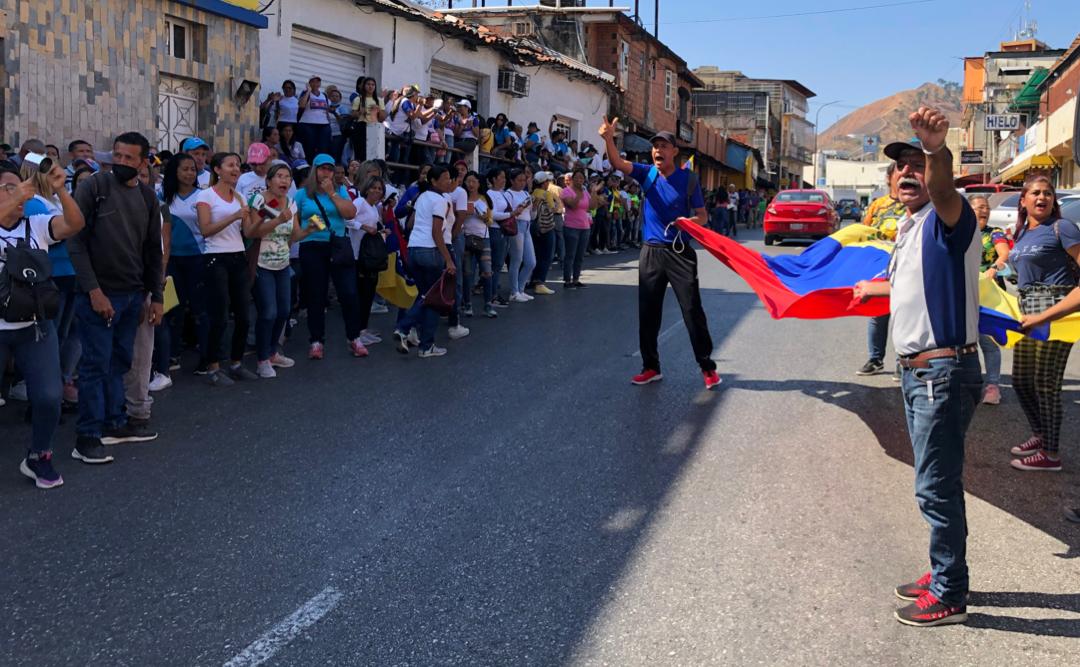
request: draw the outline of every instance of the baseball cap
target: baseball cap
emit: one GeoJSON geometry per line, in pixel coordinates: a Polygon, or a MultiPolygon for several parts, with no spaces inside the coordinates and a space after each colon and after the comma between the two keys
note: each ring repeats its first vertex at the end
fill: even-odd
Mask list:
{"type": "Polygon", "coordinates": [[[456,106],[463,107],[472,110],[471,103],[468,99],[463,99],[458,101],[456,106]]]}
{"type": "Polygon", "coordinates": [[[309,81],[316,80],[322,81],[321,76],[317,75],[318,74],[314,74],[309,77],[309,81]]]}
{"type": "Polygon", "coordinates": [[[266,144],[259,142],[255,142],[250,145],[247,152],[247,162],[250,164],[262,164],[268,161],[270,157],[270,149],[266,144]]]}
{"type": "Polygon", "coordinates": [[[209,149],[208,145],[205,141],[198,137],[189,137],[181,142],[180,149],[183,152],[188,152],[200,148],[205,148],[209,149]]]}
{"type": "Polygon", "coordinates": [[[316,168],[321,166],[328,165],[333,166],[336,164],[334,159],[329,155],[324,153],[320,153],[313,159],[312,166],[316,168]]]}
{"type": "Polygon", "coordinates": [[[113,163],[112,151],[94,151],[94,158],[97,163],[102,166],[111,166],[113,163]]]}
{"type": "Polygon", "coordinates": [[[307,169],[311,166],[304,160],[300,159],[295,161],[292,166],[293,171],[299,171],[305,169],[307,169]]]}
{"type": "Polygon", "coordinates": [[[906,149],[922,153],[923,149],[921,143],[918,139],[914,138],[906,142],[900,141],[891,143],[886,146],[883,151],[886,156],[894,161],[899,159],[900,156],[906,149]]]}
{"type": "Polygon", "coordinates": [[[545,171],[538,171],[534,176],[534,180],[538,183],[543,183],[552,180],[552,173],[545,171]]]}
{"type": "Polygon", "coordinates": [[[660,131],[653,136],[650,140],[650,143],[654,143],[659,140],[662,140],[667,142],[673,146],[677,145],[674,135],[670,132],[666,131],[660,131]]]}

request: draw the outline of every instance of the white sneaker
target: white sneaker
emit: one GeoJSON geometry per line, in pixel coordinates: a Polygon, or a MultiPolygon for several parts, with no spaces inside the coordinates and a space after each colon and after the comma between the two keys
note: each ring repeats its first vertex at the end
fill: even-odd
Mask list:
{"type": "Polygon", "coordinates": [[[406,340],[408,344],[414,347],[419,347],[420,341],[417,329],[415,327],[410,330],[406,340]]]}
{"type": "Polygon", "coordinates": [[[366,346],[368,346],[382,342],[381,336],[374,332],[369,330],[363,330],[359,337],[361,342],[366,346]]]}
{"type": "Polygon", "coordinates": [[[173,386],[173,382],[170,376],[159,373],[161,372],[154,371],[148,387],[148,391],[155,392],[163,390],[173,386]]]}
{"type": "Polygon", "coordinates": [[[274,353],[268,360],[272,367],[290,368],[295,365],[295,361],[288,357],[279,353],[274,353]]]}
{"type": "Polygon", "coordinates": [[[264,361],[259,361],[257,365],[256,374],[261,378],[268,379],[278,377],[271,360],[266,360],[264,361]]]}
{"type": "Polygon", "coordinates": [[[517,303],[526,303],[531,300],[525,295],[520,293],[515,293],[510,296],[509,301],[517,303]]]}
{"type": "Polygon", "coordinates": [[[372,306],[370,312],[372,314],[384,314],[389,312],[388,306],[375,302],[372,306]]]}
{"type": "Polygon", "coordinates": [[[11,386],[8,399],[25,402],[28,401],[27,390],[25,381],[21,381],[11,386]]]}
{"type": "Polygon", "coordinates": [[[448,333],[449,337],[453,340],[457,340],[465,337],[470,334],[470,329],[459,324],[459,325],[449,328],[448,333]]]}
{"type": "Polygon", "coordinates": [[[524,292],[520,292],[520,296],[524,298],[528,301],[531,301],[535,299],[535,297],[524,292]]]}
{"type": "Polygon", "coordinates": [[[426,350],[420,350],[418,354],[419,358],[438,357],[445,355],[448,351],[444,348],[441,348],[433,344],[431,347],[426,350]]]}

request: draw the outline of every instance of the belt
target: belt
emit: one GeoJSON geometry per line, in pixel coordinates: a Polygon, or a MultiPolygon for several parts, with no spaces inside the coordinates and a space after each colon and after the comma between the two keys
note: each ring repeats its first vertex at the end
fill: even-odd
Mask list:
{"type": "Polygon", "coordinates": [[[898,357],[898,362],[901,367],[908,369],[925,368],[929,368],[931,360],[947,358],[958,358],[963,355],[978,353],[978,344],[971,344],[959,347],[949,347],[937,348],[905,356],[898,357]]]}
{"type": "Polygon", "coordinates": [[[666,243],[646,242],[647,247],[660,248],[673,249],[673,243],[666,243]]]}

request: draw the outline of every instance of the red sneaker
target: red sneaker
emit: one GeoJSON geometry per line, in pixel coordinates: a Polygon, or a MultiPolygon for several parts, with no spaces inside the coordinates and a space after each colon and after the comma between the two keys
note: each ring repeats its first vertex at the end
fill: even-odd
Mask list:
{"type": "Polygon", "coordinates": [[[897,586],[894,592],[897,598],[908,601],[915,601],[928,591],[932,580],[932,573],[927,571],[924,575],[914,582],[897,586]]]}
{"type": "Polygon", "coordinates": [[[926,592],[913,603],[894,612],[895,618],[900,622],[907,625],[919,627],[930,627],[948,624],[963,623],[967,621],[966,605],[951,606],[941,602],[931,592],[926,592]]]}
{"type": "Polygon", "coordinates": [[[358,337],[349,343],[349,349],[353,357],[368,357],[369,352],[358,337]]]}
{"type": "Polygon", "coordinates": [[[1010,451],[1014,455],[1022,457],[1025,457],[1040,451],[1042,447],[1042,442],[1040,436],[1032,435],[1029,439],[1020,445],[1012,447],[1010,451]]]}
{"type": "Polygon", "coordinates": [[[322,360],[324,356],[324,349],[323,344],[318,342],[310,343],[309,352],[309,359],[314,360],[322,360]]]}
{"type": "Polygon", "coordinates": [[[631,382],[632,384],[640,386],[655,382],[662,380],[663,376],[659,371],[647,369],[641,373],[632,377],[631,382]]]}
{"type": "Polygon", "coordinates": [[[721,378],[715,369],[710,371],[703,371],[703,375],[705,387],[707,390],[711,390],[719,386],[722,382],[721,378]]]}
{"type": "Polygon", "coordinates": [[[1011,465],[1016,469],[1028,471],[1049,471],[1053,472],[1062,470],[1060,459],[1052,459],[1047,456],[1044,451],[1040,450],[1035,453],[1022,459],[1015,459],[1011,461],[1011,465]]]}

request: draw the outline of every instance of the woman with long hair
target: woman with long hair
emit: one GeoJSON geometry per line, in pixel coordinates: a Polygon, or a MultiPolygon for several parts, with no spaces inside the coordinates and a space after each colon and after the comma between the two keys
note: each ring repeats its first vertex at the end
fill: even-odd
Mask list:
{"type": "Polygon", "coordinates": [[[297,220],[298,208],[288,194],[293,179],[289,166],[279,163],[270,167],[266,175],[266,189],[253,195],[248,203],[256,222],[251,225],[249,237],[261,239],[258,257],[254,291],[257,317],[255,326],[257,361],[256,373],[261,378],[274,378],[277,374],[275,368],[291,368],[295,362],[280,352],[278,345],[291,309],[290,246],[301,240],[315,228],[302,229],[297,220]]]}
{"type": "Polygon", "coordinates": [[[306,229],[313,225],[317,228],[299,243],[299,257],[304,279],[301,286],[305,293],[304,301],[308,312],[307,322],[309,333],[309,360],[323,360],[326,336],[325,318],[329,285],[333,281],[341,309],[350,353],[357,358],[369,354],[360,338],[360,325],[359,302],[354,262],[345,262],[343,257],[333,258],[332,244],[341,244],[332,237],[347,238],[346,221],[356,217],[356,206],[348,199],[344,186],[334,186],[334,160],[328,154],[316,155],[305,185],[296,192],[299,223],[306,229]]]}
{"type": "MultiPolygon", "coordinates": [[[[978,194],[969,198],[979,226],[983,248],[980,270],[984,276],[996,281],[1004,289],[1004,282],[996,276],[1006,265],[1010,250],[1005,232],[998,228],[988,226],[991,209],[987,195],[978,194]]],[[[992,337],[986,334],[979,334],[979,345],[984,357],[985,383],[981,403],[995,405],[1000,403],[1000,391],[1001,349],[992,337]]]]}
{"type": "MultiPolygon", "coordinates": [[[[498,308],[506,308],[510,302],[499,294],[499,284],[501,269],[506,263],[512,236],[507,236],[503,230],[509,219],[514,218],[524,210],[521,204],[514,206],[505,189],[508,181],[506,171],[498,166],[487,172],[488,196],[492,203],[492,218],[495,223],[489,230],[492,253],[492,288],[493,298],[489,305],[498,308]]],[[[516,285],[511,284],[510,292],[516,291],[516,285]]]]}
{"type": "Polygon", "coordinates": [[[590,230],[592,222],[589,213],[591,202],[590,194],[586,187],[586,179],[584,169],[574,168],[570,178],[570,185],[562,191],[562,198],[565,208],[564,223],[565,254],[563,261],[564,288],[580,288],[585,286],[580,280],[584,256],[589,242],[590,230]]]}
{"type": "Polygon", "coordinates": [[[532,238],[530,230],[532,201],[531,192],[527,189],[531,182],[531,177],[527,169],[514,169],[510,173],[510,189],[503,194],[516,212],[517,226],[517,234],[511,237],[508,242],[510,262],[509,267],[510,301],[520,303],[532,301],[534,297],[525,293],[524,288],[536,264],[532,238]]]}
{"type": "Polygon", "coordinates": [[[378,235],[385,241],[386,234],[382,222],[383,216],[382,203],[385,192],[384,180],[376,175],[371,175],[358,187],[358,196],[352,200],[357,212],[355,217],[346,222],[354,253],[357,259],[358,308],[361,344],[367,346],[381,342],[381,335],[369,329],[371,311],[374,301],[379,275],[377,271],[366,270],[360,263],[360,249],[365,236],[378,235]]]}
{"type": "MultiPolygon", "coordinates": [[[[428,173],[427,180],[414,208],[414,220],[408,242],[410,273],[415,280],[419,295],[424,296],[445,272],[452,279],[456,272],[455,260],[451,251],[451,228],[446,222],[453,214],[451,202],[444,195],[452,189],[454,182],[445,166],[435,166],[428,173]]],[[[439,320],[439,312],[425,304],[424,298],[418,298],[416,302],[402,318],[398,320],[395,335],[398,352],[409,353],[409,330],[414,327],[419,330],[419,357],[424,358],[446,355],[446,349],[435,345],[435,335],[439,320]]]]}
{"type": "MultiPolygon", "coordinates": [[[[1062,219],[1054,187],[1047,176],[1040,175],[1028,179],[1022,188],[1014,237],[1015,245],[1008,256],[1017,273],[1020,311],[1025,316],[1036,315],[1054,306],[1078,285],[1077,259],[1080,255],[1080,228],[1072,222],[1062,219]]],[[[1062,378],[1073,343],[1053,340],[1040,341],[1026,336],[1014,348],[1013,385],[1032,431],[1032,437],[1010,451],[1019,458],[1011,461],[1013,468],[1036,471],[1060,471],[1059,442],[1063,411],[1061,399],[1062,378]]]]}
{"type": "Polygon", "coordinates": [[[180,365],[185,316],[189,314],[195,326],[197,347],[201,360],[205,362],[208,346],[209,323],[205,297],[203,252],[205,241],[200,229],[195,206],[201,191],[197,186],[197,171],[194,159],[186,153],[177,153],[166,165],[163,173],[162,202],[168,210],[171,221],[170,252],[166,275],[172,276],[179,304],[168,313],[163,325],[169,329],[169,349],[163,351],[170,358],[170,369],[180,365]]]}
{"type": "Polygon", "coordinates": [[[463,224],[463,231],[465,238],[463,265],[463,288],[462,293],[463,315],[473,316],[472,297],[472,290],[478,272],[483,295],[483,315],[495,319],[498,315],[491,302],[494,298],[491,253],[491,231],[495,225],[492,215],[493,204],[485,189],[482,177],[474,171],[468,171],[463,180],[463,186],[467,194],[467,215],[463,224]]]}
{"type": "Polygon", "coordinates": [[[257,379],[257,375],[242,366],[249,324],[250,280],[243,235],[250,235],[255,220],[236,187],[241,171],[241,158],[237,153],[221,152],[211,157],[211,186],[199,193],[195,206],[200,231],[205,240],[204,249],[205,281],[210,322],[207,348],[204,357],[208,383],[212,386],[230,386],[237,380],[257,379]],[[230,363],[227,373],[220,368],[221,352],[231,310],[234,327],[228,356],[230,363]]]}
{"type": "Polygon", "coordinates": [[[297,139],[295,125],[287,123],[281,123],[278,128],[280,140],[279,145],[277,146],[279,159],[286,161],[295,171],[297,163],[306,160],[305,146],[297,139]]]}
{"type": "Polygon", "coordinates": [[[369,125],[381,123],[386,119],[386,113],[379,98],[378,84],[373,77],[358,77],[356,85],[356,92],[350,96],[353,121],[352,130],[349,138],[354,158],[362,162],[368,159],[367,150],[367,134],[369,125]]]}
{"type": "Polygon", "coordinates": [[[299,109],[295,83],[288,79],[283,81],[281,92],[271,92],[260,105],[260,113],[262,120],[261,127],[273,127],[283,123],[296,124],[299,109]]]}

